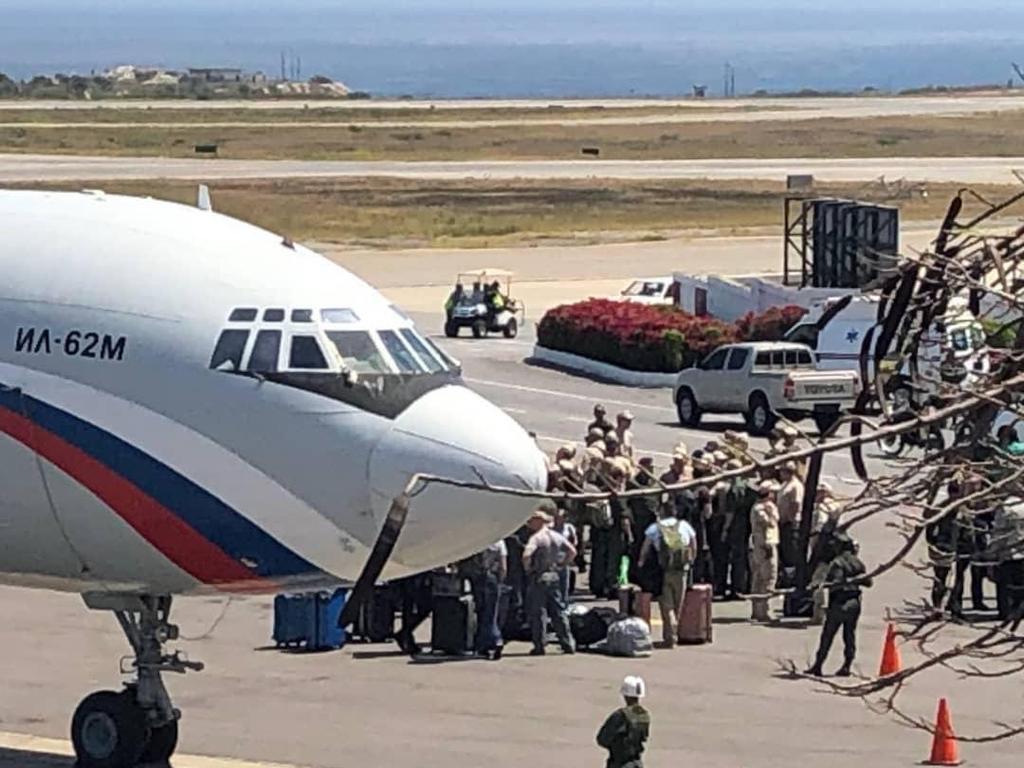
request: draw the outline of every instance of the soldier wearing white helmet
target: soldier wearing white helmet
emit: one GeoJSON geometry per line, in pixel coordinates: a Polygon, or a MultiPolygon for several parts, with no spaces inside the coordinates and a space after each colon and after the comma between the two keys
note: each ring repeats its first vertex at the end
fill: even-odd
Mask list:
{"type": "Polygon", "coordinates": [[[650,733],[651,718],[649,712],[639,703],[646,694],[646,685],[643,679],[637,676],[627,676],[619,689],[626,705],[612,712],[597,734],[597,744],[608,751],[607,768],[643,768],[642,756],[650,733]]]}

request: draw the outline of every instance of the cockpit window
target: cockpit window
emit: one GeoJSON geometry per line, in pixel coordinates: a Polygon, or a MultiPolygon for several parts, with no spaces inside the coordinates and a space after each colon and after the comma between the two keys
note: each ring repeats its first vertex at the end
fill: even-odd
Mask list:
{"type": "Polygon", "coordinates": [[[389,305],[389,307],[401,320],[405,321],[412,322],[411,319],[401,308],[394,304],[389,305]]]}
{"type": "Polygon", "coordinates": [[[425,370],[423,366],[403,343],[395,331],[385,330],[379,332],[380,337],[386,348],[398,367],[399,371],[403,373],[419,373],[425,370]]]}
{"type": "Polygon", "coordinates": [[[291,322],[296,323],[309,323],[313,322],[313,313],[311,309],[293,309],[291,312],[291,322]]]}
{"type": "Polygon", "coordinates": [[[458,371],[461,369],[461,363],[449,355],[428,337],[423,337],[423,341],[435,352],[437,357],[443,361],[451,370],[458,371]]]}
{"type": "Polygon", "coordinates": [[[278,308],[271,308],[264,311],[263,318],[265,322],[283,322],[285,315],[284,309],[278,308]]]}
{"type": "Polygon", "coordinates": [[[258,332],[249,361],[248,370],[254,373],[271,373],[277,371],[278,359],[281,340],[281,332],[277,330],[263,330],[258,332]]]}
{"type": "Polygon", "coordinates": [[[257,309],[253,308],[236,308],[231,313],[229,317],[229,322],[251,322],[256,320],[257,314],[257,309]]]}
{"type": "Polygon", "coordinates": [[[357,373],[390,373],[389,368],[383,356],[368,332],[364,331],[328,331],[327,336],[333,344],[342,360],[343,366],[357,373]]]}
{"type": "Polygon", "coordinates": [[[323,322],[334,324],[345,324],[358,322],[360,318],[353,310],[346,308],[336,308],[334,309],[325,309],[321,310],[321,318],[323,322]]]}
{"type": "Polygon", "coordinates": [[[210,363],[210,369],[217,369],[226,368],[232,371],[236,371],[240,369],[246,344],[250,334],[249,330],[235,329],[230,329],[222,332],[216,344],[210,363]]]}
{"type": "Polygon", "coordinates": [[[426,345],[417,335],[412,329],[407,328],[400,331],[402,337],[413,349],[426,366],[430,372],[435,373],[445,370],[445,366],[429,350],[426,345]]]}
{"type": "Polygon", "coordinates": [[[292,337],[289,358],[289,369],[322,370],[328,369],[328,365],[316,337],[309,335],[296,335],[292,337]]]}

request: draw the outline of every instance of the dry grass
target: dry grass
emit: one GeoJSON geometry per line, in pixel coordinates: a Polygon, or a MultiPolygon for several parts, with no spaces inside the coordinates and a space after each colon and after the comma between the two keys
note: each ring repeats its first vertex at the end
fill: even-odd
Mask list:
{"type": "Polygon", "coordinates": [[[217,143],[220,157],[254,159],[433,160],[532,159],[563,159],[580,157],[583,147],[599,147],[603,159],[677,159],[714,158],[966,156],[970,155],[1015,156],[1023,152],[1019,137],[1024,130],[1024,111],[962,117],[910,117],[744,122],[679,123],[623,125],[521,125],[513,127],[429,127],[399,128],[351,126],[295,127],[268,126],[212,127],[51,128],[23,126],[0,128],[0,147],[3,151],[122,155],[193,156],[195,144],[217,143]]]}
{"type": "MultiPolygon", "coordinates": [[[[315,179],[217,182],[212,190],[216,210],[298,239],[390,247],[426,246],[481,247],[563,240],[594,242],[609,239],[653,240],[692,230],[736,231],[754,227],[781,227],[784,185],[769,182],[615,181],[427,181],[372,178],[368,179],[315,179]]],[[[194,204],[196,185],[184,182],[136,181],[98,183],[109,192],[145,195],[194,204]]],[[[956,188],[952,185],[931,185],[929,196],[887,202],[901,206],[905,220],[938,219],[956,188]]],[[[818,193],[886,202],[887,195],[879,188],[849,185],[820,188],[818,193]]],[[[997,199],[1007,188],[980,188],[988,197],[997,199]]],[[[98,184],[50,185],[78,189],[98,184]]]]}
{"type": "Polygon", "coordinates": [[[730,112],[750,112],[785,109],[768,101],[762,105],[725,106],[712,102],[681,105],[672,104],[635,106],[570,105],[432,108],[322,106],[304,108],[300,105],[266,108],[181,106],[179,102],[169,102],[168,108],[152,107],[139,108],[123,104],[106,107],[25,108],[23,102],[16,108],[9,108],[0,100],[0,123],[99,123],[122,124],[161,122],[192,123],[229,122],[357,122],[427,122],[517,120],[578,120],[632,117],[673,116],[720,112],[727,108],[730,112]]]}

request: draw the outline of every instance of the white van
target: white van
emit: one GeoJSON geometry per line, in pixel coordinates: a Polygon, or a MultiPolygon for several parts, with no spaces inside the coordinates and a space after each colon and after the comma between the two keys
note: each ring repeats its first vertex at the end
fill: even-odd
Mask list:
{"type": "MultiPolygon", "coordinates": [[[[813,349],[819,370],[859,370],[861,349],[866,336],[877,323],[879,296],[856,296],[836,312],[838,304],[846,297],[838,297],[815,303],[803,318],[786,333],[785,341],[806,344],[813,349]],[[820,329],[819,324],[831,310],[836,313],[820,329]]],[[[987,374],[990,369],[989,351],[984,330],[969,308],[967,299],[953,298],[944,317],[936,321],[923,338],[919,349],[918,372],[922,382],[941,380],[940,369],[953,363],[966,372],[964,384],[970,384],[980,374],[987,374]]],[[[873,363],[869,360],[867,376],[874,377],[873,363]]]]}

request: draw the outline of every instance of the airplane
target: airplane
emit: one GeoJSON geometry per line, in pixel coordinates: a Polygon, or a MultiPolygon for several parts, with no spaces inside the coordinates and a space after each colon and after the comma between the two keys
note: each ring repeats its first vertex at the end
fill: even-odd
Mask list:
{"type": "Polygon", "coordinates": [[[0,191],[0,261],[4,274],[0,304],[0,584],[81,593],[88,609],[113,611],[135,654],[124,690],[95,692],[81,701],[72,718],[71,737],[80,768],[122,768],[169,759],[177,745],[179,717],[161,676],[203,668],[164,647],[179,635],[169,618],[173,597],[209,594],[264,594],[355,584],[359,592],[378,579],[414,574],[463,558],[508,535],[526,519],[546,481],[544,458],[534,441],[513,418],[463,385],[460,365],[418,330],[402,311],[353,274],[296,242],[213,211],[203,188],[197,206],[91,192],[0,191]],[[455,481],[408,488],[421,473],[455,481]],[[519,495],[489,493],[490,488],[520,489],[519,495]]]}

